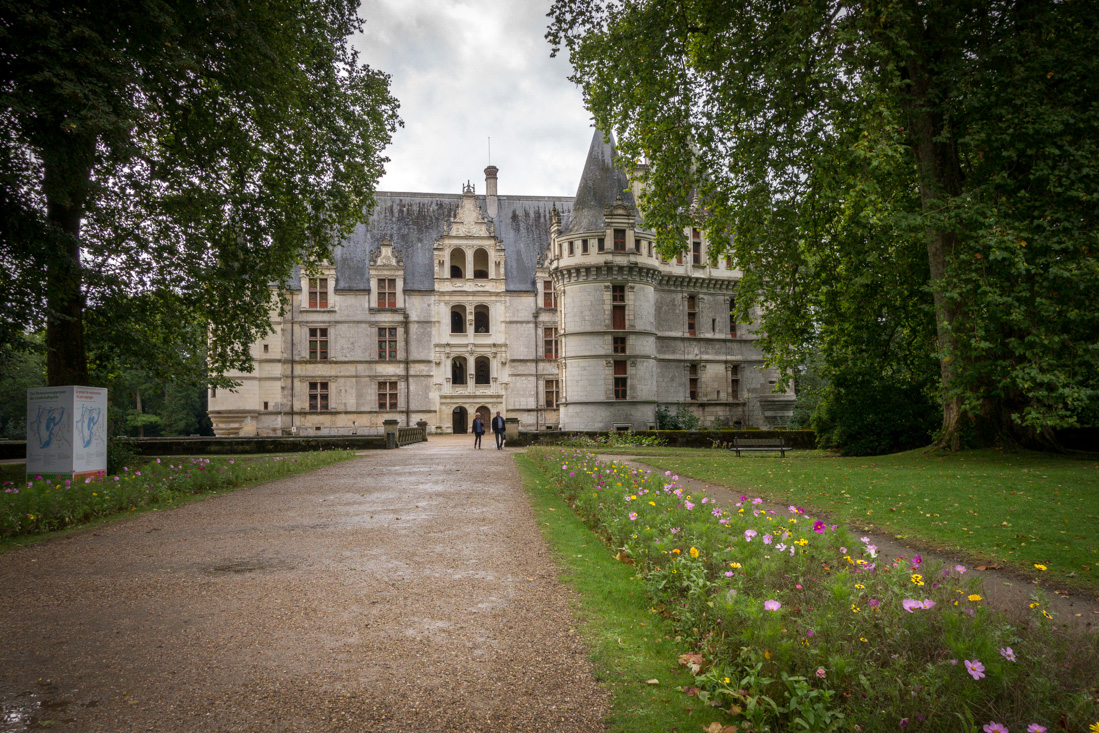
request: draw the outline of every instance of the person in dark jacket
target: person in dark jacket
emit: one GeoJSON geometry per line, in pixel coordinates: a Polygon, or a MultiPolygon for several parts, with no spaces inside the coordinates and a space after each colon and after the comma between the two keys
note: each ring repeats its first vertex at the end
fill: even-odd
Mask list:
{"type": "Polygon", "coordinates": [[[475,437],[475,441],[474,445],[475,449],[481,449],[481,443],[482,437],[485,432],[485,427],[482,420],[479,415],[474,418],[472,425],[472,430],[475,437]]]}
{"type": "Polygon", "coordinates": [[[502,449],[504,441],[505,426],[505,422],[498,411],[490,424],[495,435],[497,449],[502,449]]]}

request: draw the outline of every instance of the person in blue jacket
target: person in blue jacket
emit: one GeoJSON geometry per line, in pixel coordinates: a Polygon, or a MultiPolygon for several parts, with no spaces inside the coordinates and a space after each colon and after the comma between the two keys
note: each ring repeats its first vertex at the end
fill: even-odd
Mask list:
{"type": "Polygon", "coordinates": [[[502,449],[504,441],[505,426],[505,422],[498,410],[492,421],[491,426],[495,436],[497,449],[502,449]]]}
{"type": "Polygon", "coordinates": [[[475,437],[475,441],[474,445],[475,449],[481,449],[481,441],[482,437],[485,432],[485,427],[482,420],[479,415],[474,418],[472,425],[472,430],[475,437]]]}

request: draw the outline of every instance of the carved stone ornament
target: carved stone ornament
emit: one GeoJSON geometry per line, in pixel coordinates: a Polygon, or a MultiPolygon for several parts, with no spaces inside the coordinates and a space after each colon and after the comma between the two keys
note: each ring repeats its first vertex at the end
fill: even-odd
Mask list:
{"type": "Polygon", "coordinates": [[[383,239],[371,254],[370,263],[371,267],[381,266],[384,267],[403,267],[404,263],[400,253],[394,250],[393,243],[388,239],[383,239]]]}
{"type": "Polygon", "coordinates": [[[448,226],[447,234],[451,236],[478,237],[489,237],[494,236],[494,230],[492,222],[488,221],[477,202],[474,194],[472,185],[466,184],[463,188],[463,195],[457,211],[448,226]]]}

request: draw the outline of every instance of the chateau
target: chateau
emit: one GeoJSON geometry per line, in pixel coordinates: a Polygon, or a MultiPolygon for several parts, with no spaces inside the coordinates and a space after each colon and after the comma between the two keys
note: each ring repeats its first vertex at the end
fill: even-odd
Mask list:
{"type": "Polygon", "coordinates": [[[634,204],[637,191],[614,163],[614,144],[595,132],[575,198],[498,195],[496,166],[486,167],[484,195],[467,183],[460,194],[378,193],[376,209],[315,273],[295,272],[288,284],[291,305],[284,315],[272,314],[273,334],[252,346],[255,371],[229,375],[242,384],[235,390],[210,391],[209,412],[217,435],[244,435],[381,433],[384,419],[398,419],[403,426],[426,420],[431,432],[468,432],[474,413],[518,419],[521,430],[642,430],[654,427],[657,408],[687,404],[705,426],[768,427],[783,424],[793,409],[793,394],[771,394],[778,375],[765,366],[750,323],[737,323],[732,315],[739,275],[724,258],[713,257],[698,230],[690,232],[691,250],[670,261],[661,260],[634,204]]]}

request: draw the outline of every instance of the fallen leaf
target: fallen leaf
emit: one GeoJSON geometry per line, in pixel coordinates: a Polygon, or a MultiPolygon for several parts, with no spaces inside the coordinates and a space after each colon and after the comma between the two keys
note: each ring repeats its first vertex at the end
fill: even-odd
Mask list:
{"type": "Polygon", "coordinates": [[[625,564],[630,565],[634,565],[635,563],[626,553],[625,551],[620,551],[614,556],[616,560],[625,564]]]}
{"type": "Polygon", "coordinates": [[[698,687],[684,687],[683,690],[688,696],[697,696],[700,691],[698,687]]]}
{"type": "Polygon", "coordinates": [[[552,512],[552,511],[556,511],[556,509],[552,508],[547,509],[552,512]]]}
{"type": "Polygon", "coordinates": [[[646,680],[646,684],[653,685],[657,685],[659,684],[659,680],[654,678],[655,679],[652,679],[646,680]]]}

